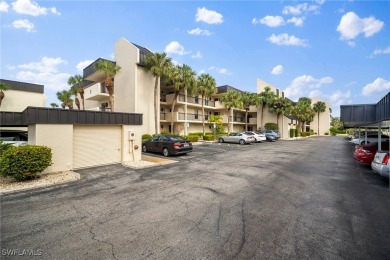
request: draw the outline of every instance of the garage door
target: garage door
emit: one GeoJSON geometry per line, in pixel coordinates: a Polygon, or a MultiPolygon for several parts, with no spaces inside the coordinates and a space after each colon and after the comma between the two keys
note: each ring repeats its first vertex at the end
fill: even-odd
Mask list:
{"type": "Polygon", "coordinates": [[[80,126],[74,125],[73,148],[73,168],[75,169],[79,168],[110,164],[121,162],[121,126],[80,126]]]}

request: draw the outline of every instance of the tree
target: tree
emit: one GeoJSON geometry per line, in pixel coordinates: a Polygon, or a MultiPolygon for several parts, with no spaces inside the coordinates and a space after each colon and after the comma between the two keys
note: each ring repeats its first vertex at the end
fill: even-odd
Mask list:
{"type": "Polygon", "coordinates": [[[50,106],[53,108],[57,108],[58,106],[58,104],[54,103],[50,103],[50,106]]]}
{"type": "Polygon", "coordinates": [[[56,93],[57,97],[62,103],[61,102],[61,107],[64,108],[68,107],[69,109],[73,109],[73,100],[71,99],[71,95],[72,95],[71,91],[67,90],[63,90],[62,92],[58,92],[56,93]]]}
{"type": "Polygon", "coordinates": [[[256,93],[248,92],[244,92],[241,97],[242,97],[242,101],[243,107],[245,110],[245,131],[249,130],[248,129],[247,127],[248,123],[248,112],[250,108],[250,106],[258,104],[259,100],[260,100],[258,95],[256,93]]]}
{"type": "Polygon", "coordinates": [[[155,77],[154,96],[154,107],[155,129],[155,134],[159,134],[159,124],[158,120],[159,106],[160,102],[158,99],[158,93],[160,93],[160,78],[166,74],[168,68],[172,67],[172,63],[171,58],[167,57],[167,53],[161,52],[163,53],[155,53],[146,57],[145,62],[145,68],[147,71],[151,71],[154,77],[155,77]]]}
{"type": "Polygon", "coordinates": [[[242,108],[243,104],[242,105],[242,100],[241,93],[237,91],[233,90],[229,90],[225,93],[224,93],[220,99],[220,101],[223,105],[228,111],[228,133],[230,133],[230,113],[233,107],[234,108],[242,108]]]}
{"type": "Polygon", "coordinates": [[[291,102],[287,99],[283,97],[278,97],[273,100],[272,103],[269,104],[269,111],[272,113],[276,113],[277,115],[277,130],[281,130],[279,128],[279,119],[281,115],[286,115],[284,114],[290,113],[291,109],[291,102]]]}
{"type": "Polygon", "coordinates": [[[203,135],[205,135],[205,121],[204,102],[205,98],[209,98],[212,95],[217,93],[216,82],[214,78],[211,75],[207,74],[201,74],[197,79],[196,89],[195,92],[200,94],[202,99],[201,98],[202,106],[202,119],[203,131],[203,135]]]}
{"type": "Polygon", "coordinates": [[[335,117],[331,119],[331,126],[337,128],[339,130],[344,130],[344,127],[342,122],[341,122],[339,117],[335,117]]]}
{"type": "Polygon", "coordinates": [[[320,120],[320,113],[321,113],[325,112],[326,108],[326,106],[325,102],[321,101],[316,102],[313,106],[313,111],[317,113],[318,123],[318,130],[317,135],[321,134],[320,133],[320,127],[319,129],[320,122],[319,124],[320,120]]]}
{"type": "Polygon", "coordinates": [[[306,97],[300,97],[298,101],[292,108],[292,114],[298,121],[298,129],[300,128],[302,133],[303,131],[304,133],[304,128],[305,122],[308,122],[313,120],[315,113],[311,106],[311,99],[306,97]]]}
{"type": "Polygon", "coordinates": [[[259,93],[259,105],[260,103],[262,108],[261,115],[261,121],[260,125],[264,128],[264,111],[267,105],[273,101],[276,97],[275,93],[273,92],[269,86],[266,86],[263,92],[259,93]]]}
{"type": "Polygon", "coordinates": [[[175,66],[171,71],[171,79],[173,83],[175,89],[173,101],[171,109],[171,133],[174,133],[174,121],[173,116],[174,110],[177,100],[177,98],[179,94],[182,90],[187,89],[187,90],[190,94],[194,89],[196,85],[196,80],[195,78],[196,74],[192,69],[192,68],[185,64],[180,66],[175,66]]]}
{"type": "Polygon", "coordinates": [[[215,123],[216,127],[216,134],[220,134],[224,132],[224,129],[222,120],[222,116],[218,115],[211,115],[208,120],[209,123],[215,123]]]}
{"type": "Polygon", "coordinates": [[[104,73],[105,77],[105,83],[109,96],[109,102],[111,110],[111,112],[114,112],[114,78],[116,74],[120,72],[121,68],[121,67],[110,61],[101,59],[96,63],[95,68],[96,70],[101,72],[104,73]]]}
{"type": "Polygon", "coordinates": [[[5,95],[6,94],[2,91],[6,91],[10,89],[8,88],[10,88],[8,84],[4,83],[0,83],[0,108],[1,106],[2,100],[4,99],[5,95]]]}
{"type": "Polygon", "coordinates": [[[80,104],[77,94],[79,94],[82,100],[82,107],[83,111],[85,109],[84,102],[84,89],[82,85],[83,81],[83,79],[81,75],[77,75],[69,77],[68,82],[68,84],[69,86],[70,84],[72,93],[75,95],[75,102],[79,110],[80,110],[80,104]]]}

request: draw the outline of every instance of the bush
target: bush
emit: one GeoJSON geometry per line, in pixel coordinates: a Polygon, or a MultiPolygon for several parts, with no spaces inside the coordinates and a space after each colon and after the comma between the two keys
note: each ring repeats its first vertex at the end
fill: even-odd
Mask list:
{"type": "Polygon", "coordinates": [[[52,164],[52,157],[51,148],[45,146],[31,145],[24,145],[26,146],[11,147],[4,151],[0,159],[0,163],[1,167],[0,171],[3,176],[10,176],[20,181],[30,179],[35,176],[39,174],[52,164]]]}
{"type": "Polygon", "coordinates": [[[289,133],[290,138],[293,138],[295,134],[295,129],[291,129],[290,128],[289,133]]]}
{"type": "Polygon", "coordinates": [[[190,136],[191,134],[191,136],[195,136],[202,137],[203,136],[203,132],[195,132],[187,134],[190,136]]]}
{"type": "Polygon", "coordinates": [[[298,130],[299,129],[294,129],[295,137],[298,137],[298,132],[299,134],[298,130]]]}
{"type": "Polygon", "coordinates": [[[12,145],[8,143],[4,143],[4,142],[1,138],[0,141],[0,158],[2,154],[2,153],[11,147],[12,147],[12,145]]]}
{"type": "Polygon", "coordinates": [[[211,141],[214,140],[214,135],[204,135],[203,138],[203,140],[207,141],[211,141]]]}
{"type": "Polygon", "coordinates": [[[325,132],[325,135],[329,135],[329,133],[327,132],[325,132]]]}
{"type": "Polygon", "coordinates": [[[167,135],[172,134],[168,131],[164,130],[159,133],[162,135],[167,135]]]}
{"type": "Polygon", "coordinates": [[[278,127],[276,123],[266,123],[264,127],[265,127],[266,130],[278,130],[278,127]]]}
{"type": "Polygon", "coordinates": [[[143,134],[142,136],[142,140],[146,140],[145,139],[147,140],[152,138],[152,135],[148,134],[143,134]]]}
{"type": "Polygon", "coordinates": [[[195,135],[190,135],[185,139],[187,139],[191,142],[198,142],[199,140],[199,136],[195,135]]]}

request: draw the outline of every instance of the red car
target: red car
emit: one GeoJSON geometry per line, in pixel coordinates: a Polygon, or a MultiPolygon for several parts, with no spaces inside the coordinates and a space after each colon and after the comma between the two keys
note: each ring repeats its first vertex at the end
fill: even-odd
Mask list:
{"type": "MultiPolygon", "coordinates": [[[[357,145],[355,146],[355,150],[353,154],[354,158],[359,162],[366,164],[371,164],[377,151],[378,151],[378,144],[376,143],[377,144],[357,145]]],[[[389,142],[382,142],[381,146],[382,150],[389,150],[389,142]]]]}

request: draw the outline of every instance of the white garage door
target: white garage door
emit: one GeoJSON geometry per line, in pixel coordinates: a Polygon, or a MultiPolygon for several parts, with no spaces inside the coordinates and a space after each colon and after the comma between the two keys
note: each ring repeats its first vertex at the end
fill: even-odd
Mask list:
{"type": "Polygon", "coordinates": [[[74,125],[73,150],[73,168],[75,169],[79,168],[110,164],[121,162],[121,126],[82,126],[74,125]]]}

